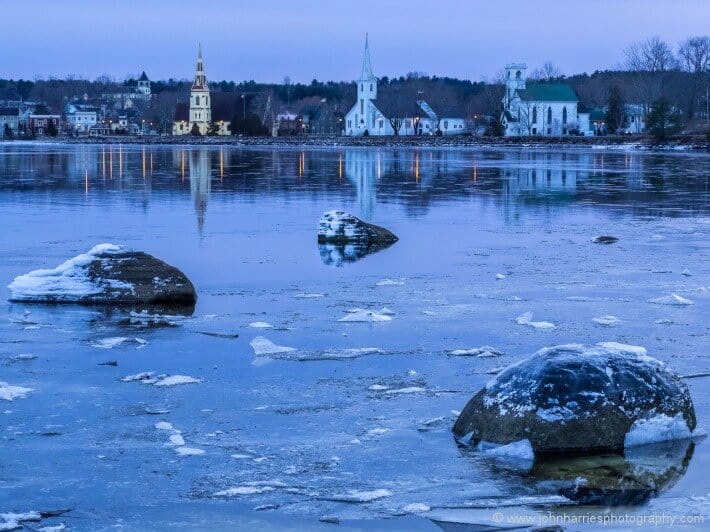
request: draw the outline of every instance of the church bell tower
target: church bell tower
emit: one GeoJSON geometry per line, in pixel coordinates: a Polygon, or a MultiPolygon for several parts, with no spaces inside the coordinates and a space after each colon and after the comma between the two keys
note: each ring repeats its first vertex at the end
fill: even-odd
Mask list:
{"type": "Polygon", "coordinates": [[[190,93],[190,100],[189,127],[191,132],[195,124],[202,135],[206,135],[211,123],[211,109],[210,94],[205,74],[201,48],[199,44],[194,81],[190,93]]]}

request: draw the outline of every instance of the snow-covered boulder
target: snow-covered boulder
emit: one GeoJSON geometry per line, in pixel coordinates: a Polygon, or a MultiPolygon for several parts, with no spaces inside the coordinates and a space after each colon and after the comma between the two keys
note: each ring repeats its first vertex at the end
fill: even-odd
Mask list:
{"type": "Polygon", "coordinates": [[[395,242],[399,239],[388,230],[379,226],[365,222],[350,214],[342,211],[328,211],[323,214],[319,222],[318,237],[318,244],[324,244],[328,243],[335,244],[362,243],[384,245],[388,245],[395,242]]]}
{"type": "Polygon", "coordinates": [[[595,451],[618,449],[634,445],[689,437],[696,426],[694,407],[686,384],[661,362],[646,355],[645,348],[605,342],[595,346],[567,345],[545,348],[502,371],[470,400],[458,418],[453,428],[454,435],[460,440],[470,434],[472,442],[483,441],[502,444],[528,439],[536,453],[595,451]]]}
{"type": "Polygon", "coordinates": [[[352,215],[341,211],[330,211],[323,214],[319,223],[318,236],[319,250],[323,263],[327,265],[341,266],[345,263],[357,261],[369,254],[379,251],[388,247],[399,239],[387,229],[367,223],[352,215]]]}
{"type": "Polygon", "coordinates": [[[126,305],[145,304],[149,305],[194,306],[197,298],[194,286],[180,270],[146,253],[111,244],[100,244],[85,253],[68,260],[55,268],[36,270],[17,277],[8,286],[11,292],[11,301],[56,303],[126,305]]]}

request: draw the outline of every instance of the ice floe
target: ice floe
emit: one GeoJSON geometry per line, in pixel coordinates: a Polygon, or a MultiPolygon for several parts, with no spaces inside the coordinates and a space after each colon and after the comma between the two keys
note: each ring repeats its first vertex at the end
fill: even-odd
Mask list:
{"type": "Polygon", "coordinates": [[[205,451],[201,449],[197,448],[181,446],[174,449],[176,453],[181,456],[193,456],[204,455],[205,451]]]}
{"type": "Polygon", "coordinates": [[[499,273],[495,275],[496,280],[502,280],[506,278],[506,275],[499,273]]]}
{"type": "Polygon", "coordinates": [[[250,344],[256,356],[293,352],[297,350],[294,348],[288,347],[275,344],[263,336],[258,336],[251,341],[250,344]]]}
{"type": "Polygon", "coordinates": [[[259,494],[273,491],[276,489],[271,486],[239,486],[227,489],[216,492],[213,495],[216,497],[232,497],[244,495],[248,495],[259,494]]]}
{"type": "Polygon", "coordinates": [[[322,298],[326,296],[326,294],[324,293],[299,293],[301,294],[297,294],[293,297],[303,299],[309,299],[322,298]]]}
{"type": "Polygon", "coordinates": [[[397,279],[386,278],[382,280],[376,283],[375,282],[376,286],[400,286],[405,284],[404,280],[403,278],[397,279]]]}
{"type": "Polygon", "coordinates": [[[0,531],[5,531],[16,530],[24,527],[24,523],[31,522],[39,522],[42,518],[40,512],[34,511],[18,513],[9,512],[5,513],[0,513],[0,531]]]}
{"type": "Polygon", "coordinates": [[[458,349],[449,351],[449,354],[455,356],[464,356],[487,357],[491,357],[502,356],[504,353],[497,349],[493,347],[485,345],[477,348],[467,349],[458,349]]]}
{"type": "Polygon", "coordinates": [[[0,399],[8,401],[11,401],[17,398],[24,398],[28,393],[34,390],[31,388],[23,387],[19,386],[11,385],[6,382],[0,381],[0,399]]]}
{"type": "Polygon", "coordinates": [[[267,322],[261,321],[255,321],[257,322],[253,322],[248,325],[251,328],[257,328],[261,329],[274,328],[272,327],[274,326],[267,322]]]}
{"type": "Polygon", "coordinates": [[[386,489],[376,489],[369,491],[351,490],[345,493],[339,494],[334,494],[321,497],[320,499],[338,502],[355,503],[365,503],[392,496],[392,492],[386,489]]]}
{"type": "Polygon", "coordinates": [[[427,389],[422,387],[416,386],[410,386],[402,388],[394,389],[389,389],[384,391],[384,394],[391,395],[413,394],[422,393],[427,391],[427,389]]]}
{"type": "Polygon", "coordinates": [[[529,311],[522,314],[515,319],[516,323],[522,325],[526,325],[537,329],[544,330],[551,330],[557,328],[553,323],[544,321],[532,321],[533,315],[532,311],[529,311]]]}
{"type": "Polygon", "coordinates": [[[606,315],[604,316],[596,317],[592,319],[593,322],[604,326],[611,326],[621,322],[621,320],[615,316],[611,315],[606,315]]]}
{"type": "Polygon", "coordinates": [[[432,509],[428,505],[421,503],[411,503],[404,506],[402,510],[407,513],[423,513],[428,512],[432,509]]]}
{"type": "Polygon", "coordinates": [[[686,439],[692,436],[691,432],[682,414],[683,413],[679,413],[672,417],[662,414],[650,418],[635,421],[628,433],[626,434],[624,442],[624,447],[630,447],[665,441],[686,439]]]}
{"type": "Polygon", "coordinates": [[[484,449],[483,452],[485,455],[501,459],[519,460],[530,461],[534,460],[534,452],[531,443],[527,438],[504,445],[494,446],[484,449]]]}
{"type": "Polygon", "coordinates": [[[686,306],[693,305],[694,301],[685,298],[674,293],[670,295],[653,298],[646,301],[649,303],[661,305],[680,306],[686,306]]]}
{"type": "Polygon", "coordinates": [[[379,322],[390,321],[394,318],[390,315],[363,309],[354,309],[349,311],[345,316],[337,320],[339,322],[379,322]]]}
{"type": "Polygon", "coordinates": [[[129,343],[137,344],[137,349],[145,347],[148,343],[146,340],[136,337],[131,338],[127,337],[109,337],[93,341],[91,344],[93,347],[105,349],[111,349],[118,346],[129,343]]]}
{"type": "Polygon", "coordinates": [[[132,375],[125,376],[121,378],[121,382],[140,382],[143,384],[164,387],[168,387],[186,384],[200,383],[203,381],[200,379],[185,375],[169,375],[165,374],[155,375],[155,372],[151,371],[147,371],[132,375]]]}

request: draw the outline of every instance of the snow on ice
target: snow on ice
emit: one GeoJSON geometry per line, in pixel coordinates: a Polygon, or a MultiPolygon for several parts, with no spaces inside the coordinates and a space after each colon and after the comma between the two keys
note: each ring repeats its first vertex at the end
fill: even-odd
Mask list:
{"type": "Polygon", "coordinates": [[[7,401],[11,401],[17,398],[24,398],[26,394],[34,390],[33,389],[24,387],[11,385],[6,382],[0,381],[0,398],[7,401]]]}
{"type": "Polygon", "coordinates": [[[681,306],[686,306],[693,305],[694,301],[684,298],[683,297],[673,293],[673,294],[650,299],[646,302],[660,305],[681,306]]]}
{"type": "Polygon", "coordinates": [[[294,348],[288,347],[275,344],[263,336],[258,336],[251,341],[250,344],[256,356],[293,352],[297,350],[294,348]]]}
{"type": "Polygon", "coordinates": [[[606,316],[596,317],[592,319],[593,322],[604,326],[611,326],[620,323],[620,319],[612,315],[604,315],[606,316]]]}
{"type": "Polygon", "coordinates": [[[352,309],[348,311],[347,315],[337,320],[339,322],[378,322],[391,321],[393,316],[385,314],[358,308],[359,309],[352,309]]]}
{"type": "Polygon", "coordinates": [[[647,419],[635,421],[625,438],[624,443],[624,447],[630,447],[665,441],[685,439],[692,437],[691,432],[681,412],[672,417],[663,414],[647,419]]]}
{"type": "Polygon", "coordinates": [[[528,311],[521,315],[516,318],[515,322],[521,325],[526,325],[537,329],[544,330],[551,330],[557,327],[552,323],[544,321],[537,321],[539,322],[532,321],[533,315],[532,311],[528,311]]]}
{"type": "Polygon", "coordinates": [[[273,325],[269,324],[268,322],[258,321],[257,322],[253,322],[248,325],[251,328],[259,328],[264,329],[269,328],[273,328],[273,325]]]}

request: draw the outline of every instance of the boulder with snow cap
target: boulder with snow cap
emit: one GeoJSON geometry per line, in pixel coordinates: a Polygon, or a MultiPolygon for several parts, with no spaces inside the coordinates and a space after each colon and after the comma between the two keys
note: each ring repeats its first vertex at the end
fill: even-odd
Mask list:
{"type": "Polygon", "coordinates": [[[26,302],[122,305],[145,305],[194,307],[197,298],[195,288],[182,271],[146,253],[111,244],[100,244],[85,253],[68,260],[55,268],[36,270],[17,277],[8,286],[11,292],[11,301],[26,302]]]}
{"type": "Polygon", "coordinates": [[[320,219],[318,233],[318,244],[329,244],[336,244],[361,243],[383,245],[389,245],[397,241],[398,237],[388,230],[379,226],[365,222],[351,214],[338,210],[325,212],[320,219]]]}
{"type": "Polygon", "coordinates": [[[529,440],[536,454],[567,452],[599,452],[659,441],[688,438],[697,425],[694,408],[687,385],[661,362],[646,355],[645,349],[606,341],[591,347],[575,344],[544,348],[531,356],[503,370],[470,400],[458,418],[453,428],[454,435],[460,440],[470,435],[472,442],[484,441],[503,445],[525,439],[529,440]]]}

